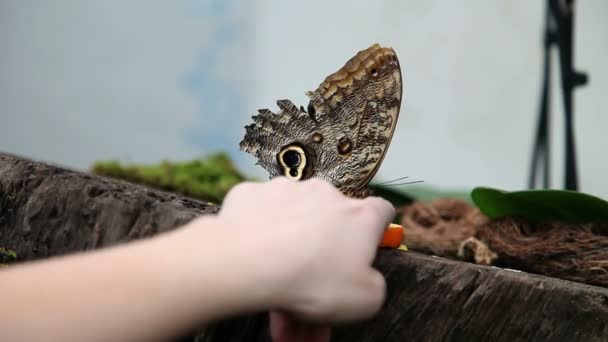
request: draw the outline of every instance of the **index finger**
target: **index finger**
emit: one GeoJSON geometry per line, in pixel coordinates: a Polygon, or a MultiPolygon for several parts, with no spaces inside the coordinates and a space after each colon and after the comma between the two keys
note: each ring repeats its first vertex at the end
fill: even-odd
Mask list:
{"type": "Polygon", "coordinates": [[[369,207],[373,209],[376,213],[375,217],[378,219],[377,231],[379,239],[381,238],[384,231],[393,220],[396,214],[394,206],[391,203],[384,199],[379,197],[368,197],[364,199],[364,205],[369,207]]]}

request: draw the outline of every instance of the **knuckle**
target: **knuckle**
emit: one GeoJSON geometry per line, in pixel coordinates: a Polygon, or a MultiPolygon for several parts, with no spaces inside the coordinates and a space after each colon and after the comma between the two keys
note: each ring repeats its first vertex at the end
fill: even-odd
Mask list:
{"type": "Polygon", "coordinates": [[[287,178],[288,177],[281,176],[272,178],[269,184],[273,191],[286,192],[292,192],[292,191],[296,186],[296,182],[287,178]]]}
{"type": "Polygon", "coordinates": [[[313,178],[308,181],[308,184],[310,184],[310,186],[317,187],[322,187],[326,185],[326,183],[324,180],[317,178],[313,178]]]}
{"type": "Polygon", "coordinates": [[[361,201],[357,200],[352,200],[347,208],[348,215],[358,223],[356,224],[366,227],[373,223],[373,215],[370,214],[371,212],[370,208],[364,205],[361,201]]]}
{"type": "Polygon", "coordinates": [[[232,188],[228,194],[234,196],[235,194],[246,193],[250,191],[254,187],[254,183],[252,182],[242,182],[232,187],[232,188]]]}
{"type": "Polygon", "coordinates": [[[366,206],[368,207],[375,212],[376,215],[385,215],[394,214],[395,209],[394,208],[390,203],[383,199],[375,197],[369,197],[367,198],[366,199],[366,206]]]}
{"type": "Polygon", "coordinates": [[[353,205],[353,211],[361,217],[369,217],[373,215],[375,210],[374,209],[367,201],[356,201],[353,205]]]}
{"type": "Polygon", "coordinates": [[[292,181],[283,176],[279,176],[271,179],[270,183],[273,184],[281,185],[286,184],[290,184],[292,181]]]}
{"type": "Polygon", "coordinates": [[[373,227],[375,232],[376,227],[381,228],[385,228],[384,221],[389,220],[389,216],[392,216],[386,214],[375,205],[371,202],[366,200],[355,200],[350,209],[351,213],[362,226],[367,226],[371,228],[373,227]]]}
{"type": "Polygon", "coordinates": [[[311,179],[307,182],[307,186],[314,190],[316,192],[322,191],[326,191],[332,186],[329,183],[324,180],[316,178],[312,179],[311,179]]]}
{"type": "Polygon", "coordinates": [[[371,312],[372,314],[380,310],[385,300],[386,296],[386,282],[382,274],[377,271],[373,271],[370,278],[369,285],[369,290],[371,305],[371,312]]]}

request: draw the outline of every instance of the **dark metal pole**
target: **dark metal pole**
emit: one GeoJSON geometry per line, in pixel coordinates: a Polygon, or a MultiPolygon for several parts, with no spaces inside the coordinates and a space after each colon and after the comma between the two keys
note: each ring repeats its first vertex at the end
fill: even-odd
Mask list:
{"type": "Polygon", "coordinates": [[[556,45],[559,53],[561,84],[565,115],[565,173],[564,188],[571,190],[578,190],[578,172],[577,167],[574,128],[574,117],[573,92],[576,87],[587,83],[587,75],[576,71],[573,65],[573,28],[575,8],[575,0],[547,0],[547,12],[546,16],[543,89],[542,90],[540,112],[529,180],[529,187],[534,188],[536,184],[536,176],[540,166],[544,166],[544,170],[542,183],[544,188],[549,188],[549,150],[549,122],[551,54],[551,45],[556,45]]]}
{"type": "Polygon", "coordinates": [[[551,48],[556,40],[555,24],[549,8],[547,5],[545,16],[545,29],[543,43],[544,43],[543,58],[544,63],[543,70],[543,80],[541,94],[541,100],[535,140],[530,171],[528,188],[535,188],[537,183],[537,173],[542,170],[541,178],[542,188],[550,188],[550,133],[549,129],[550,125],[549,115],[550,99],[551,69],[551,48]]]}

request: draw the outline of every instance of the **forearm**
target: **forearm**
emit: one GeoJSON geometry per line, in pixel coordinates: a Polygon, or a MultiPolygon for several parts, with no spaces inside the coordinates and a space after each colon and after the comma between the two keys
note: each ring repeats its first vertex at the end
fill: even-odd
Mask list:
{"type": "Polygon", "coordinates": [[[203,229],[207,231],[199,241],[184,241],[192,238],[183,231],[173,232],[151,239],[91,253],[70,256],[6,269],[0,272],[0,300],[9,313],[0,322],[0,340],[164,340],[231,313],[258,309],[261,303],[247,294],[248,281],[246,274],[231,272],[230,264],[239,261],[233,251],[222,247],[222,236],[218,232],[221,228],[215,220],[210,220],[204,227],[187,227],[182,229],[203,229]]]}

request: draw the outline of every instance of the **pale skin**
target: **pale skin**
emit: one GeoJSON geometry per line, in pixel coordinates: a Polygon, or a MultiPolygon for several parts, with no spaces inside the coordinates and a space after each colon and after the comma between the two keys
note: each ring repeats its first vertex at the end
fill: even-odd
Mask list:
{"type": "Polygon", "coordinates": [[[385,284],[383,276],[371,266],[383,231],[394,215],[394,209],[389,203],[379,198],[351,199],[344,196],[327,182],[314,180],[298,183],[282,178],[265,183],[243,183],[229,192],[218,215],[201,217],[178,229],[148,239],[101,250],[8,267],[0,270],[0,301],[6,310],[0,322],[0,340],[55,341],[142,341],[169,340],[210,322],[237,314],[264,311],[273,311],[273,335],[276,340],[298,340],[297,334],[282,333],[296,322],[303,322],[309,332],[318,324],[333,324],[368,318],[376,313],[384,302],[385,284]]]}

